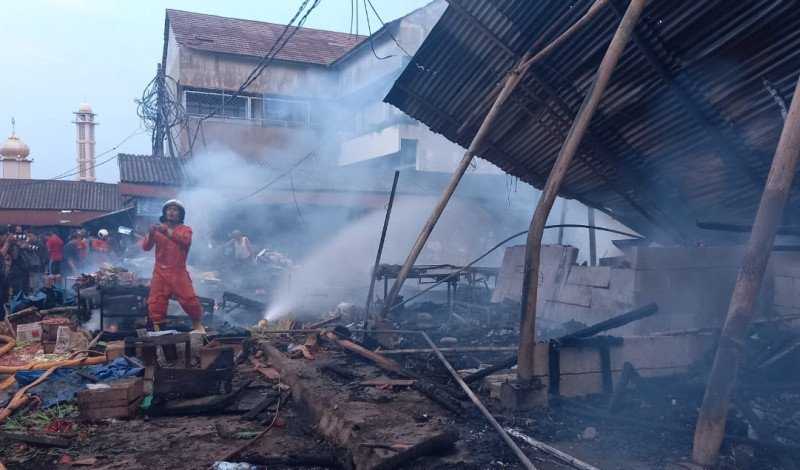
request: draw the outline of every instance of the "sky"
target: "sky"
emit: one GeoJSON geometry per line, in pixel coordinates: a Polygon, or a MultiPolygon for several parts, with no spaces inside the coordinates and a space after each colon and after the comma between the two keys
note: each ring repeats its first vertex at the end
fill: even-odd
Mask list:
{"type": "MultiPolygon", "coordinates": [[[[12,116],[16,121],[16,134],[31,147],[32,178],[51,178],[74,169],[76,164],[74,113],[82,101],[91,104],[99,124],[96,130],[96,154],[107,152],[105,158],[121,153],[150,154],[150,134],[144,131],[136,114],[136,100],[154,75],[162,52],[165,8],[286,24],[300,5],[301,0],[144,0],[29,0],[3,2],[3,26],[0,30],[0,137],[3,141],[10,134],[12,116]]],[[[351,0],[323,0],[309,17],[305,26],[346,32],[350,30],[351,0]]],[[[390,21],[426,4],[430,0],[371,0],[384,21],[390,21]]],[[[117,162],[113,160],[96,168],[98,181],[118,182],[117,162]]],[[[367,32],[362,3],[360,33],[367,32]]]]}

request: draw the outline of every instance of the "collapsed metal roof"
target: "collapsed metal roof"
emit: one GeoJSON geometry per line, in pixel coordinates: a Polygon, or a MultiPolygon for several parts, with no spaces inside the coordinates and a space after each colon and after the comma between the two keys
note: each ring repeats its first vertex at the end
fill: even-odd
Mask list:
{"type": "MultiPolygon", "coordinates": [[[[796,0],[729,2],[722,0],[650,1],[614,74],[589,131],[563,185],[561,194],[602,210],[635,229],[656,239],[694,241],[711,238],[714,234],[697,230],[696,220],[750,221],[754,215],[782,126],[782,108],[787,109],[800,69],[800,9],[796,0]]],[[[384,100],[466,148],[491,105],[505,75],[534,43],[544,46],[584,14],[593,1],[530,0],[449,0],[449,7],[384,100]]],[[[585,28],[527,73],[490,131],[488,143],[478,154],[513,175],[541,189],[628,1],[615,0],[585,28]]],[[[800,195],[795,187],[787,208],[786,223],[797,224],[800,195]]]]}

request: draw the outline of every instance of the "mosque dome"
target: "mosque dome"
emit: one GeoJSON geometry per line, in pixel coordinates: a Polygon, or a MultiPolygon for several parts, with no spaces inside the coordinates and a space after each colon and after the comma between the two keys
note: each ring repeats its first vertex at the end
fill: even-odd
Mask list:
{"type": "Polygon", "coordinates": [[[7,158],[26,158],[30,155],[30,150],[27,144],[22,141],[12,132],[11,136],[6,141],[0,148],[0,156],[7,158]]]}
{"type": "Polygon", "coordinates": [[[78,108],[78,112],[81,113],[92,113],[92,109],[91,106],[87,103],[81,103],[78,108]]]}

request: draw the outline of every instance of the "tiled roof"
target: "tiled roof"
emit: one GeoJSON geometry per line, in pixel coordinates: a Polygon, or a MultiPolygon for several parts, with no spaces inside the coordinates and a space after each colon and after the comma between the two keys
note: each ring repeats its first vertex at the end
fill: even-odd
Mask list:
{"type": "MultiPolygon", "coordinates": [[[[286,25],[232,18],[168,9],[166,14],[168,23],[175,35],[177,43],[182,46],[204,51],[260,57],[267,54],[284,29],[286,25]]],[[[323,65],[329,65],[363,40],[366,36],[308,28],[300,28],[278,54],[275,59],[323,65]]]]}
{"type": "Polygon", "coordinates": [[[122,208],[123,204],[116,184],[99,183],[85,181],[18,179],[0,179],[0,208],[4,209],[41,210],[74,210],[97,211],[114,211],[122,208]]]}
{"type": "Polygon", "coordinates": [[[117,158],[121,183],[127,183],[178,186],[188,183],[189,179],[185,169],[185,160],[178,158],[156,157],[145,155],[119,154],[117,158]]]}

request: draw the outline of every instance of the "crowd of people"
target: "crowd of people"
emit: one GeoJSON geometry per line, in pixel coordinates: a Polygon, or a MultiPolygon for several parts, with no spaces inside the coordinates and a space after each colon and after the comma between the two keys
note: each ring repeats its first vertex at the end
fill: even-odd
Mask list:
{"type": "Polygon", "coordinates": [[[114,249],[114,244],[107,229],[100,229],[95,236],[91,236],[84,230],[74,230],[65,241],[57,230],[39,232],[19,226],[0,227],[0,255],[4,261],[0,272],[0,299],[3,305],[12,297],[20,293],[28,294],[43,287],[45,275],[73,276],[94,269],[104,263],[113,263],[117,256],[118,251],[114,249]]]}

